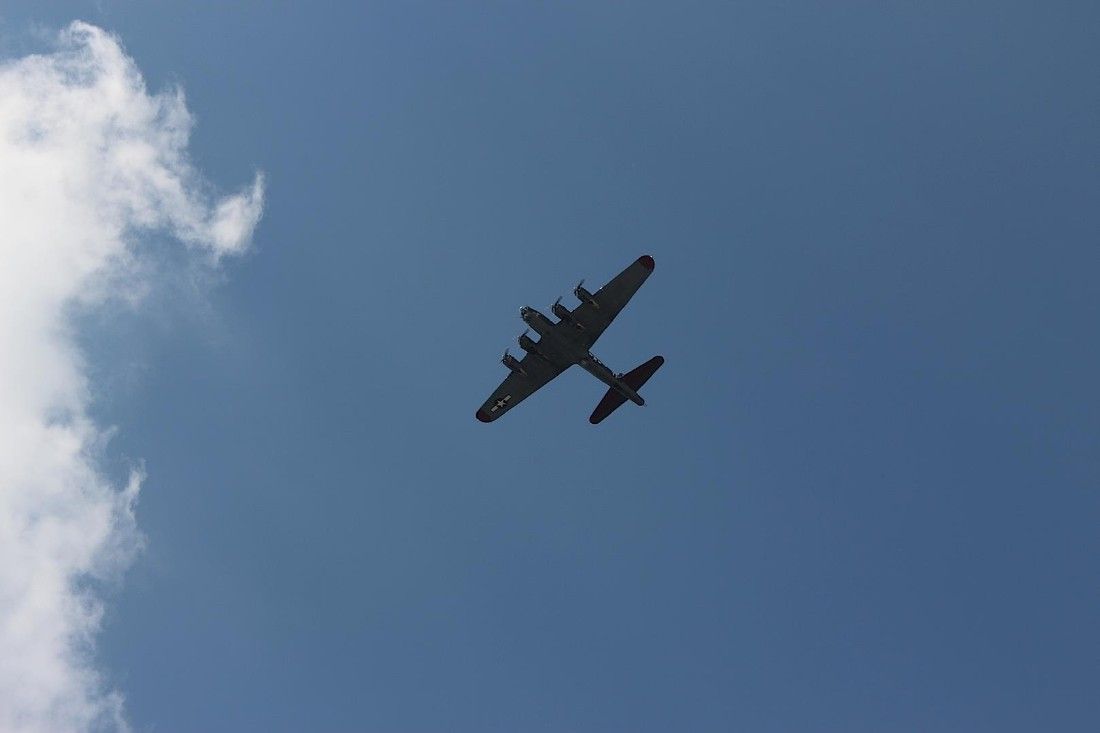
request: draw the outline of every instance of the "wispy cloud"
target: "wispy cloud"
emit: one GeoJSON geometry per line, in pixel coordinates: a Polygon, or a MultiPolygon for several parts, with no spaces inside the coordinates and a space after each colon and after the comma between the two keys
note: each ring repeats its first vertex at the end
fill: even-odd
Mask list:
{"type": "Polygon", "coordinates": [[[91,581],[117,577],[142,543],[132,511],[143,477],[136,469],[124,486],[115,485],[98,466],[107,431],[89,418],[90,386],[70,316],[75,303],[87,308],[111,296],[104,283],[139,293],[150,269],[140,267],[142,237],[163,229],[212,262],[246,249],[262,210],[263,177],[238,194],[211,202],[204,183],[187,158],[187,144],[192,122],[180,90],[149,94],[137,67],[113,35],[79,21],[64,29],[53,52],[0,63],[0,730],[14,732],[125,729],[121,697],[94,666],[93,644],[104,609],[91,581]]]}

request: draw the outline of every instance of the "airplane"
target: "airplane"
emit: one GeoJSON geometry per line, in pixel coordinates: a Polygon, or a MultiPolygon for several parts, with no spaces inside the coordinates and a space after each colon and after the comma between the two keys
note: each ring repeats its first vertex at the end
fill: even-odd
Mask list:
{"type": "Polygon", "coordinates": [[[550,309],[559,320],[555,323],[536,309],[526,306],[520,309],[521,319],[530,327],[519,338],[519,345],[526,354],[522,360],[517,359],[506,350],[501,361],[511,372],[476,412],[478,421],[489,423],[497,419],[573,365],[578,365],[610,387],[589,418],[590,423],[598,424],[628,400],[640,406],[646,404],[638,391],[665,362],[659,354],[626,374],[616,374],[591,353],[591,347],[653,271],[655,263],[651,256],[644,254],[594,294],[583,288],[583,279],[573,291],[581,304],[571,311],[557,299],[550,309]],[[536,342],[526,334],[532,329],[542,337],[536,342]]]}

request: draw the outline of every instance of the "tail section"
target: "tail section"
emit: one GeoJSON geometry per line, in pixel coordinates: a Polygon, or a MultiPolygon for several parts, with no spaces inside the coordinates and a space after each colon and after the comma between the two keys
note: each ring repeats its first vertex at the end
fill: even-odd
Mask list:
{"type": "MultiPolygon", "coordinates": [[[[637,391],[648,381],[664,362],[664,357],[656,356],[621,377],[622,381],[637,391]]],[[[590,423],[598,424],[625,402],[627,398],[614,388],[609,389],[590,417],[590,423]]]]}

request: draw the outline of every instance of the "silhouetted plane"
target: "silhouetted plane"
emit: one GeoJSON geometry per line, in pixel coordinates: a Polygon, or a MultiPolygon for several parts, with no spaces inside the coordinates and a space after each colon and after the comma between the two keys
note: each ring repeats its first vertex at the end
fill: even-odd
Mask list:
{"type": "Polygon", "coordinates": [[[628,399],[641,407],[645,402],[637,392],[664,362],[663,356],[656,356],[626,374],[616,374],[590,352],[591,347],[653,271],[655,264],[651,256],[644,254],[594,294],[584,290],[583,281],[573,290],[581,304],[572,311],[562,305],[559,297],[552,307],[552,313],[560,320],[555,323],[534,308],[524,307],[519,310],[522,320],[542,337],[536,343],[525,332],[519,338],[519,345],[527,353],[520,361],[505,351],[502,361],[511,373],[476,412],[477,419],[485,423],[495,420],[573,365],[578,365],[610,387],[588,420],[593,424],[601,422],[628,399]]]}

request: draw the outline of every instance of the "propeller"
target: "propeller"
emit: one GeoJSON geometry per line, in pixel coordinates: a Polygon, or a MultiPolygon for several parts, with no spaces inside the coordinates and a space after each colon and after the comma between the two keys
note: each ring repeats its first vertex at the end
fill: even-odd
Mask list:
{"type": "Polygon", "coordinates": [[[502,361],[512,372],[526,376],[527,372],[523,367],[521,362],[510,355],[509,349],[506,349],[503,356],[502,361]]]}
{"type": "Polygon", "coordinates": [[[597,309],[600,307],[595,295],[583,290],[583,286],[584,280],[582,279],[578,284],[574,290],[574,293],[582,303],[588,304],[597,309]]]}

